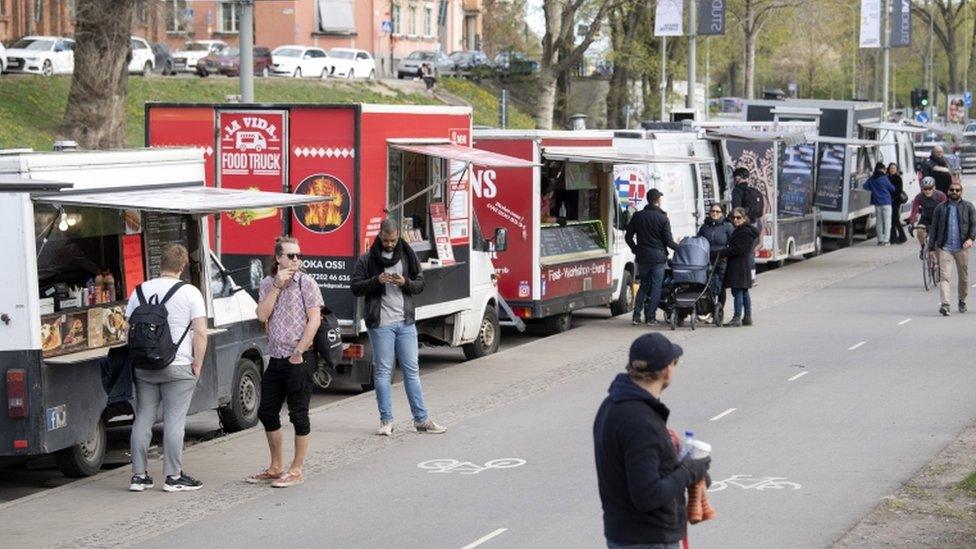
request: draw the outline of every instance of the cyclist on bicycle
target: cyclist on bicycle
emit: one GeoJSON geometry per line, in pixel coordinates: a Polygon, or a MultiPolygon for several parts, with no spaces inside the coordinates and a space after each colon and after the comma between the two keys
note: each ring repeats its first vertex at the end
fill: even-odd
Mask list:
{"type": "Polygon", "coordinates": [[[922,179],[921,184],[921,191],[913,200],[910,214],[909,223],[915,225],[915,235],[920,245],[920,259],[924,251],[926,240],[926,228],[932,223],[932,216],[936,206],[947,201],[947,195],[935,188],[935,181],[933,177],[927,176],[922,179]]]}

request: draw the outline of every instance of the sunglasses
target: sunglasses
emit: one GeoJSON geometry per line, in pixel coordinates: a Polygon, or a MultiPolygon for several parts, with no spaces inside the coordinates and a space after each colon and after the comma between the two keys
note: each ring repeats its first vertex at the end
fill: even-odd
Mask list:
{"type": "Polygon", "coordinates": [[[947,191],[950,193],[961,193],[962,191],[962,189],[951,189],[951,188],[947,191]]]}
{"type": "Polygon", "coordinates": [[[297,259],[300,260],[303,258],[303,254],[299,253],[286,253],[282,255],[286,256],[289,260],[293,260],[297,259]]]}
{"type": "Polygon", "coordinates": [[[722,213],[721,210],[711,210],[711,212],[709,213],[716,214],[720,214],[722,213]]]}
{"type": "Polygon", "coordinates": [[[735,215],[731,217],[734,219],[744,219],[744,217],[740,215],[735,215]]]}

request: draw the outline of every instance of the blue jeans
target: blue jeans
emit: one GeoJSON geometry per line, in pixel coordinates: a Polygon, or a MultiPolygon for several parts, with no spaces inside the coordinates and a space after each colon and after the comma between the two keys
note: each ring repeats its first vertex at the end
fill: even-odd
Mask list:
{"type": "Polygon", "coordinates": [[[637,264],[640,286],[635,301],[633,320],[637,322],[641,321],[641,313],[643,309],[645,320],[649,322],[655,319],[661,296],[665,272],[666,264],[637,264]]]}
{"type": "Polygon", "coordinates": [[[388,422],[393,421],[393,415],[391,399],[391,385],[395,360],[400,367],[404,378],[404,385],[414,421],[422,422],[429,418],[425,406],[419,373],[418,336],[415,324],[399,323],[376,327],[368,330],[368,334],[373,354],[375,392],[381,421],[388,422]]]}
{"type": "Polygon", "coordinates": [[[732,292],[734,299],[734,316],[739,318],[746,317],[751,317],[751,298],[748,289],[740,289],[732,288],[732,292]]]}

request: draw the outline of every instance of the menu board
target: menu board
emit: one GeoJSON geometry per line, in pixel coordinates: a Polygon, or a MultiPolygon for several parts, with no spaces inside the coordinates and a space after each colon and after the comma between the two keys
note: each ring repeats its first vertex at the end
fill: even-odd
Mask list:
{"type": "Polygon", "coordinates": [[[779,167],[778,212],[784,217],[805,215],[810,213],[813,197],[813,175],[814,147],[811,143],[792,146],[783,147],[779,167]]]}
{"type": "Polygon", "coordinates": [[[432,229],[438,258],[443,265],[450,265],[455,263],[455,259],[451,243],[445,206],[442,202],[430,203],[429,209],[430,209],[432,229]]]}
{"type": "Polygon", "coordinates": [[[563,226],[556,225],[541,227],[541,257],[556,256],[584,252],[605,250],[602,223],[598,221],[584,223],[570,224],[563,226]]]}
{"type": "Polygon", "coordinates": [[[95,307],[85,310],[78,310],[41,316],[41,332],[42,354],[45,358],[123,343],[126,339],[124,312],[126,308],[126,302],[120,302],[95,307]]]}
{"type": "Polygon", "coordinates": [[[695,167],[700,176],[701,182],[702,197],[704,206],[707,209],[718,202],[715,196],[715,181],[713,171],[714,164],[696,164],[695,167]]]}
{"type": "Polygon", "coordinates": [[[177,242],[188,248],[188,231],[186,218],[177,214],[169,214],[146,212],[143,219],[143,224],[146,264],[149,279],[159,277],[162,251],[162,246],[168,243],[177,242]]]}
{"type": "Polygon", "coordinates": [[[814,205],[824,210],[831,211],[840,211],[843,201],[845,144],[820,144],[816,185],[816,189],[814,197],[814,205]]]}

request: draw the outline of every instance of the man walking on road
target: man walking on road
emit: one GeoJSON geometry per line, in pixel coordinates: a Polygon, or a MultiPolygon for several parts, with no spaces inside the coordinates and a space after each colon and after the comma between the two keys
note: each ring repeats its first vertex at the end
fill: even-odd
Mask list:
{"type": "Polygon", "coordinates": [[[657,325],[656,314],[662,292],[665,270],[668,258],[668,248],[677,249],[678,245],[673,239],[670,221],[660,206],[663,195],[657,188],[649,190],[647,206],[633,216],[626,229],[625,240],[636,257],[638,276],[640,284],[635,303],[632,324],[637,325],[641,323],[641,313],[643,309],[646,325],[657,325]]]}
{"type": "Polygon", "coordinates": [[[269,363],[261,381],[261,399],[258,416],[265,429],[272,461],[268,468],[244,479],[251,484],[270,483],[273,488],[284,488],[304,483],[302,467],[309,447],[310,422],[308,413],[312,390],[312,376],[317,368],[317,355],[312,348],[315,336],[321,321],[322,294],[316,281],[301,271],[302,254],[297,239],[280,236],[275,243],[271,274],[262,280],[259,289],[258,321],[267,322],[269,363]],[[286,470],[283,460],[283,442],[280,417],[281,408],[286,401],[295,433],[295,454],[291,464],[286,470]]]}
{"type": "Polygon", "coordinates": [[[603,509],[604,531],[608,548],[678,549],[686,534],[687,518],[685,492],[687,488],[704,478],[710,465],[710,458],[677,460],[674,444],[666,426],[670,411],[659,399],[673,378],[682,349],[659,333],[641,335],[631,344],[626,372],[617,375],[609,389],[609,394],[600,407],[593,426],[594,446],[599,489],[603,509]]]}
{"type": "Polygon", "coordinates": [[[138,309],[154,302],[165,306],[167,322],[171,338],[176,347],[176,354],[171,363],[162,369],[145,369],[137,366],[134,370],[137,407],[130,437],[130,446],[133,475],[130,482],[130,490],[140,492],[154,487],[153,479],[148,475],[148,451],[159,406],[163,407],[164,492],[199,490],[204,484],[182,472],[182,457],[186,417],[202,368],[207,346],[206,306],[201,293],[195,286],[181,282],[181,276],[189,262],[188,252],[182,245],[171,243],[161,249],[160,276],[141,284],[129,299],[125,317],[136,324],[133,314],[138,309]],[[186,337],[192,330],[192,338],[186,337]]]}
{"type": "Polygon", "coordinates": [[[944,151],[942,145],[935,145],[924,168],[924,175],[931,177],[935,180],[936,189],[946,195],[952,181],[951,171],[948,162],[944,156],[944,151]]]}
{"type": "Polygon", "coordinates": [[[424,280],[419,261],[411,246],[401,239],[396,222],[386,218],[381,224],[379,233],[368,252],[357,260],[351,282],[351,288],[354,295],[365,298],[365,321],[375,362],[374,383],[381,424],[376,435],[392,436],[394,418],[391,399],[391,385],[395,360],[400,366],[404,379],[404,386],[411,410],[416,431],[420,433],[443,434],[447,429],[430,420],[426,409],[419,374],[418,335],[415,323],[414,297],[424,290],[424,280]]]}
{"type": "Polygon", "coordinates": [[[951,263],[955,263],[958,279],[958,309],[961,314],[967,312],[966,301],[968,293],[968,260],[969,250],[976,239],[976,207],[971,203],[962,199],[962,187],[960,183],[952,183],[948,190],[948,201],[937,206],[932,214],[932,225],[929,231],[929,245],[933,255],[938,257],[940,268],[940,292],[941,304],[939,312],[944,316],[950,316],[950,289],[951,263]]]}

